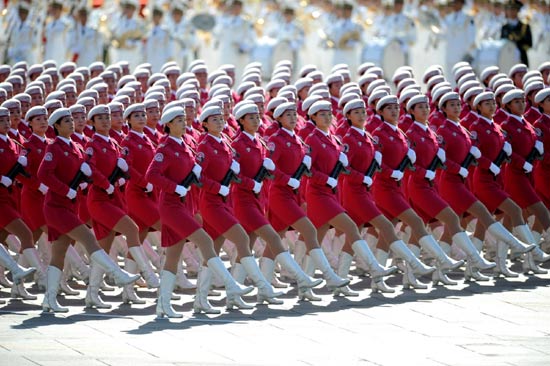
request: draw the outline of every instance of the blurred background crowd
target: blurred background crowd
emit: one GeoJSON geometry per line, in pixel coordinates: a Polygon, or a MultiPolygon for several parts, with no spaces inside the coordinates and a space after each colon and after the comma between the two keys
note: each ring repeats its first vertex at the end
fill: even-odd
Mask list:
{"type": "Polygon", "coordinates": [[[223,64],[234,64],[237,68],[237,81],[245,64],[252,61],[262,61],[266,79],[279,59],[291,59],[297,69],[306,64],[315,64],[326,74],[334,64],[347,63],[353,71],[361,63],[369,61],[381,66],[389,76],[400,66],[409,65],[420,75],[429,65],[442,64],[447,74],[457,61],[468,61],[479,71],[490,65],[499,65],[504,71],[520,61],[533,68],[550,59],[550,0],[534,0],[523,3],[516,0],[357,0],[353,1],[329,0],[298,1],[268,0],[185,1],[179,0],[50,0],[1,1],[0,57],[9,65],[24,60],[31,64],[53,59],[59,64],[69,60],[86,66],[95,61],[110,63],[127,60],[132,68],[143,62],[151,62],[156,73],[166,61],[176,61],[183,70],[195,59],[203,59],[212,70],[223,64]]]}

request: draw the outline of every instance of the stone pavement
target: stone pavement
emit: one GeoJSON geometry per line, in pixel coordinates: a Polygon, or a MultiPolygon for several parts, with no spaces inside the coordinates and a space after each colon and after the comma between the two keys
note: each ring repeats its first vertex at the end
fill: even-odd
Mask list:
{"type": "MultiPolygon", "coordinates": [[[[114,308],[106,311],[84,310],[84,290],[79,297],[68,297],[60,302],[70,308],[70,313],[62,315],[41,314],[40,300],[27,302],[13,301],[0,306],[0,366],[36,365],[132,365],[329,365],[513,365],[550,366],[550,274],[492,281],[487,283],[463,283],[453,286],[432,288],[420,291],[400,291],[387,295],[373,294],[368,290],[369,280],[355,278],[352,288],[361,291],[360,297],[335,299],[325,289],[315,290],[324,300],[317,303],[297,302],[294,288],[284,297],[285,303],[279,306],[259,306],[254,310],[224,312],[219,316],[191,315],[192,293],[182,294],[182,300],[173,302],[176,310],[184,313],[185,318],[176,320],[155,320],[154,293],[150,290],[139,290],[140,295],[149,300],[146,305],[120,305],[120,291],[105,293],[104,300],[113,302],[114,308]]],[[[9,289],[1,289],[0,297],[8,301],[9,289]]],[[[223,306],[223,301],[214,297],[214,306],[223,306]]],[[[389,280],[391,286],[400,282],[398,277],[389,280]]],[[[245,297],[251,303],[254,297],[245,297]]]]}

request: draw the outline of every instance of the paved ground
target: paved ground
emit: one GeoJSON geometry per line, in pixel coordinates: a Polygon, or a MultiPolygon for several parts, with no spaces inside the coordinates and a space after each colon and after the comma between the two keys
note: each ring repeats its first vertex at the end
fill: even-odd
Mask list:
{"type": "MultiPolygon", "coordinates": [[[[321,303],[297,303],[294,289],[285,298],[285,304],[280,306],[260,306],[254,310],[225,312],[218,316],[191,316],[192,294],[184,294],[176,309],[187,316],[182,320],[156,320],[154,314],[154,294],[145,290],[139,293],[149,300],[147,306],[121,306],[118,294],[104,296],[104,300],[113,301],[115,308],[109,311],[84,310],[83,297],[67,297],[61,304],[70,306],[70,313],[63,315],[41,314],[40,301],[27,302],[11,301],[6,305],[0,305],[0,365],[55,365],[70,364],[79,366],[96,365],[283,365],[442,365],[550,365],[550,274],[486,283],[473,283],[414,292],[400,290],[391,295],[376,295],[367,290],[369,280],[354,281],[353,289],[363,289],[359,298],[335,299],[324,290],[316,291],[324,297],[321,303]]],[[[5,288],[0,293],[0,298],[7,298],[8,292],[5,288]]],[[[400,279],[394,278],[389,284],[397,284],[400,279]]],[[[213,305],[223,306],[221,299],[213,305]]]]}

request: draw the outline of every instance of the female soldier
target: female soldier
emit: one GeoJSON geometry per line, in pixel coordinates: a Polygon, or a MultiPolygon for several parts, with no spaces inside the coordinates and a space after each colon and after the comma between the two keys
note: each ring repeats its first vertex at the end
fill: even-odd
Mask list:
{"type": "MultiPolygon", "coordinates": [[[[250,242],[254,243],[258,235],[267,243],[267,253],[263,253],[273,262],[274,257],[291,273],[297,277],[300,286],[302,282],[311,283],[313,279],[303,280],[306,275],[282,245],[281,238],[269,223],[265,215],[265,210],[258,197],[261,193],[263,181],[258,181],[257,174],[262,168],[273,172],[276,166],[271,159],[266,157],[266,148],[257,133],[260,123],[259,110],[257,106],[251,103],[241,102],[234,111],[234,115],[239,125],[241,132],[232,144],[242,168],[240,175],[242,182],[232,187],[232,196],[235,215],[249,235],[250,242]]],[[[328,287],[336,288],[347,285],[350,281],[339,278],[331,268],[322,250],[318,248],[311,254],[326,278],[328,287]]],[[[244,273],[240,265],[236,263],[236,273],[241,275],[237,279],[244,279],[244,273]]],[[[278,302],[258,296],[258,301],[278,302]]]]}
{"type": "Polygon", "coordinates": [[[329,132],[332,123],[331,102],[319,101],[312,105],[308,112],[309,116],[316,127],[305,142],[310,148],[312,176],[307,180],[306,199],[308,210],[308,216],[318,231],[317,238],[320,243],[331,225],[346,234],[345,243],[342,251],[351,256],[355,254],[362,258],[367,265],[373,282],[382,282],[384,277],[396,271],[396,267],[386,268],[380,265],[366,243],[360,236],[356,225],[347,214],[339,202],[335,192],[338,182],[338,176],[332,173],[337,166],[346,167],[348,163],[347,156],[340,150],[340,142],[329,132]]]}
{"type": "MultiPolygon", "coordinates": [[[[461,108],[459,95],[451,91],[440,98],[439,108],[446,118],[437,131],[439,144],[446,152],[446,170],[442,171],[439,183],[439,192],[460,218],[467,212],[477,218],[483,227],[492,235],[505,244],[499,246],[505,257],[509,247],[523,253],[534,249],[534,245],[527,245],[516,239],[503,225],[496,221],[481,201],[476,198],[466,185],[465,181],[468,176],[468,167],[465,161],[469,152],[476,159],[481,159],[481,153],[478,148],[472,145],[471,136],[459,123],[459,117],[461,108]]],[[[504,261],[497,262],[496,273],[505,273],[501,268],[506,265],[504,261]]],[[[525,241],[532,244],[532,241],[525,241]]]]}
{"type": "MultiPolygon", "coordinates": [[[[127,162],[122,158],[120,146],[109,137],[109,132],[111,127],[109,106],[99,105],[92,108],[88,114],[88,118],[92,123],[96,133],[86,147],[86,152],[90,157],[90,164],[92,168],[92,185],[87,197],[88,208],[91,216],[95,236],[106,251],[109,249],[117,232],[125,236],[129,247],[129,253],[137,263],[149,287],[155,288],[159,286],[159,279],[154,273],[150,264],[140,244],[139,229],[137,225],[128,215],[122,199],[120,190],[115,188],[125,184],[125,179],[115,172],[128,172],[127,162]]],[[[87,307],[110,308],[110,304],[104,304],[99,295],[99,289],[104,273],[101,267],[92,266],[86,301],[87,307]]]]}
{"type": "MultiPolygon", "coordinates": [[[[156,195],[153,192],[153,184],[147,181],[145,176],[148,167],[154,155],[154,147],[149,138],[145,135],[144,130],[146,123],[146,113],[145,104],[137,103],[130,106],[124,111],[123,120],[128,122],[130,130],[127,136],[122,142],[122,146],[125,150],[130,176],[125,192],[126,202],[129,216],[138,226],[140,243],[144,241],[150,229],[160,231],[160,217],[158,211],[158,204],[156,195]]],[[[139,298],[135,293],[132,285],[128,285],[124,289],[122,294],[123,302],[145,303],[145,301],[139,298]]],[[[130,258],[125,258],[125,269],[131,273],[138,273],[138,267],[136,262],[130,258]]]]}
{"type": "Polygon", "coordinates": [[[162,246],[167,248],[165,265],[161,273],[161,284],[156,312],[159,317],[164,316],[182,318],[181,314],[174,312],[170,305],[170,301],[176,278],[177,269],[185,240],[190,240],[198,246],[206,265],[200,269],[198,282],[207,282],[206,287],[199,284],[193,307],[195,313],[205,312],[211,314],[218,314],[219,310],[213,309],[208,302],[207,295],[212,271],[222,278],[225,284],[228,298],[240,297],[254,289],[250,287],[243,287],[234,281],[215,252],[213,242],[211,238],[193,217],[192,213],[183,201],[187,195],[189,187],[182,185],[183,181],[191,174],[200,179],[202,169],[200,165],[196,164],[190,149],[184,143],[182,137],[185,132],[185,111],[180,107],[174,107],[164,111],[159,123],[163,126],[168,137],[164,143],[160,144],[146,174],[145,178],[161,190],[159,198],[159,210],[162,227],[162,246]]]}
{"type": "MultiPolygon", "coordinates": [[[[404,133],[397,127],[399,110],[398,99],[391,94],[380,99],[375,107],[383,122],[373,133],[374,140],[384,158],[382,162],[381,172],[375,176],[373,187],[373,193],[376,205],[391,219],[398,219],[406,224],[411,228],[413,241],[419,243],[422,248],[436,259],[437,268],[442,271],[451,270],[459,267],[464,263],[460,261],[456,262],[447,256],[433,237],[429,235],[422,220],[412,208],[404,195],[401,181],[404,176],[404,170],[402,162],[408,159],[412,165],[416,160],[416,154],[409,147],[404,133]]],[[[417,283],[412,271],[407,263],[403,284],[407,287],[424,288],[424,285],[417,283]]],[[[410,249],[418,257],[420,253],[420,249],[417,245],[411,244],[410,249]]]]}
{"type": "MultiPolygon", "coordinates": [[[[406,106],[414,121],[407,132],[407,136],[410,144],[414,149],[417,158],[414,171],[410,173],[408,184],[408,197],[413,207],[420,215],[426,223],[435,218],[445,225],[445,230],[441,241],[448,244],[451,240],[467,254],[469,272],[494,268],[495,264],[484,260],[466,233],[461,227],[459,217],[440,196],[434,183],[438,165],[432,165],[433,159],[439,159],[441,165],[446,161],[445,151],[439,148],[436,134],[428,127],[429,103],[428,98],[423,95],[417,95],[410,99],[406,106]]],[[[433,278],[435,284],[440,281],[444,284],[457,284],[448,279],[444,272],[439,267],[433,278]]]]}
{"type": "MultiPolygon", "coordinates": [[[[28,227],[21,218],[21,214],[17,211],[14,199],[10,188],[13,184],[13,177],[6,176],[16,164],[26,165],[27,160],[24,156],[20,156],[20,148],[11,139],[8,135],[10,127],[10,111],[6,108],[0,106],[0,211],[3,213],[0,216],[0,243],[5,243],[5,240],[10,233],[18,237],[22,244],[25,243],[28,248],[33,248],[32,244],[33,242],[32,233],[28,227]]],[[[6,249],[3,244],[0,244],[0,265],[11,271],[13,282],[12,288],[22,284],[23,279],[36,271],[36,268],[24,268],[20,266],[15,262],[6,249]]]]}
{"type": "MultiPolygon", "coordinates": [[[[227,200],[230,192],[231,179],[226,178],[240,173],[240,164],[233,159],[233,150],[222,133],[224,127],[223,112],[221,108],[217,106],[204,108],[199,118],[204,128],[207,133],[199,145],[197,158],[203,169],[201,180],[204,185],[200,193],[199,208],[202,215],[206,231],[214,240],[215,248],[218,253],[225,237],[236,245],[238,254],[237,259],[258,288],[260,298],[272,298],[280,295],[280,293],[275,293],[271,285],[262,274],[251,252],[249,238],[245,230],[236,219],[230,204],[227,200]]],[[[246,305],[239,296],[232,293],[227,295],[226,304],[228,310],[234,307],[246,309],[246,305]]],[[[201,286],[206,286],[202,282],[196,286],[202,295],[201,286]]]]}
{"type": "Polygon", "coordinates": [[[71,140],[70,137],[74,131],[74,124],[69,109],[61,108],[52,113],[48,120],[49,125],[53,127],[58,136],[48,147],[38,171],[38,178],[49,188],[46,195],[44,206],[44,215],[46,219],[49,240],[52,241],[52,257],[47,273],[46,292],[42,306],[44,311],[65,312],[69,310],[60,306],[56,299],[66,251],[72,240],[78,241],[84,245],[92,261],[92,268],[99,267],[113,276],[117,285],[122,286],[133,282],[140,277],[136,275],[131,275],[119,268],[99,245],[93,234],[78,217],[77,213],[78,207],[76,201],[78,186],[76,179],[77,174],[91,176],[92,172],[82,153],[71,140]]]}
{"type": "MultiPolygon", "coordinates": [[[[511,162],[507,165],[504,182],[504,187],[512,199],[517,204],[530,215],[533,215],[538,226],[547,231],[550,227],[550,212],[545,206],[536,192],[531,177],[534,161],[533,154],[543,156],[544,152],[544,144],[538,140],[535,130],[522,116],[525,111],[525,93],[521,90],[514,89],[506,93],[502,100],[505,109],[509,114],[508,119],[501,124],[502,128],[507,134],[507,139],[512,146],[511,162]]],[[[545,261],[549,259],[537,245],[532,253],[527,254],[523,266],[524,272],[532,271],[536,273],[547,273],[536,266],[535,261],[545,261]]],[[[537,244],[527,225],[521,225],[513,229],[521,240],[529,244],[533,243],[537,244]]]]}
{"type": "MultiPolygon", "coordinates": [[[[434,272],[433,268],[425,266],[409,249],[404,242],[398,239],[393,225],[381,212],[375,205],[370,189],[373,183],[373,174],[367,174],[369,167],[373,164],[381,165],[382,154],[375,150],[371,135],[365,130],[366,118],[366,105],[362,99],[357,99],[347,103],[343,110],[346,122],[350,127],[343,140],[344,145],[347,149],[350,174],[344,176],[342,181],[343,189],[342,200],[343,206],[360,229],[367,223],[374,226],[378,230],[380,247],[376,251],[376,258],[382,265],[386,264],[389,249],[409,264],[416,274],[425,275],[434,272]]],[[[344,251],[339,258],[338,274],[346,277],[352,260],[352,256],[344,251]]],[[[394,292],[394,290],[385,287],[383,281],[378,282],[372,281],[372,291],[394,292]]],[[[357,294],[350,292],[342,294],[354,296],[357,294]]]]}

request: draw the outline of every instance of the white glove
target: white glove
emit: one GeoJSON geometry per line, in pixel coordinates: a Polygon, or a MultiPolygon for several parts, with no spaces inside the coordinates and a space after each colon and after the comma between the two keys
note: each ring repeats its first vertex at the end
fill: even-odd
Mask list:
{"type": "Polygon", "coordinates": [[[84,190],[88,187],[88,183],[84,182],[83,182],[79,184],[79,188],[80,190],[84,190]]]}
{"type": "Polygon", "coordinates": [[[117,167],[121,169],[123,172],[127,172],[128,170],[128,165],[126,161],[122,158],[118,158],[117,161],[117,167]]]}
{"type": "Polygon", "coordinates": [[[337,185],[338,184],[338,180],[331,177],[330,176],[327,180],[327,185],[328,185],[332,188],[334,189],[337,185]]]}
{"type": "Polygon", "coordinates": [[[446,153],[444,149],[439,148],[437,152],[437,155],[439,159],[440,159],[442,163],[445,163],[446,161],[446,153]]]}
{"type": "Polygon", "coordinates": [[[66,196],[66,197],[72,200],[76,198],[77,194],[77,192],[75,190],[71,189],[70,188],[66,196]]]}
{"type": "Polygon", "coordinates": [[[507,156],[511,156],[512,154],[512,147],[510,143],[506,141],[505,140],[503,147],[503,149],[507,156]]]}
{"type": "Polygon", "coordinates": [[[346,168],[349,164],[348,159],[346,154],[340,151],[339,160],[346,168]]]}
{"type": "Polygon", "coordinates": [[[461,177],[465,179],[468,176],[469,172],[468,170],[462,167],[461,167],[458,173],[461,177]]]}
{"type": "Polygon", "coordinates": [[[426,170],[425,177],[427,179],[430,181],[433,181],[435,178],[435,172],[431,170],[426,170]]]}
{"type": "Polygon", "coordinates": [[[220,186],[219,192],[218,192],[221,196],[226,197],[229,193],[229,188],[227,186],[221,185],[223,186],[220,186]]]}
{"type": "Polygon", "coordinates": [[[498,176],[496,175],[500,174],[501,170],[498,166],[493,163],[492,162],[489,168],[489,169],[494,176],[498,176]]]}
{"type": "Polygon", "coordinates": [[[476,146],[472,146],[470,150],[470,153],[476,158],[474,159],[479,159],[481,156],[481,152],[476,146]]]}
{"type": "Polygon", "coordinates": [[[192,172],[194,173],[196,177],[200,179],[201,174],[202,170],[202,168],[199,164],[195,164],[193,168],[192,167],[192,172]]]}
{"type": "Polygon", "coordinates": [[[363,184],[367,185],[367,187],[370,187],[371,186],[373,182],[372,178],[367,175],[365,175],[363,180],[363,184]]]}
{"type": "Polygon", "coordinates": [[[300,184],[300,181],[294,178],[290,178],[288,182],[287,183],[291,188],[295,190],[299,188],[300,184]]]}
{"type": "Polygon", "coordinates": [[[39,191],[44,195],[46,194],[49,188],[47,186],[42,183],[41,182],[38,188],[39,191]]]}
{"type": "Polygon", "coordinates": [[[6,176],[2,176],[0,180],[0,183],[6,187],[6,188],[11,186],[13,182],[10,178],[6,176]]]}
{"type": "Polygon", "coordinates": [[[230,168],[237,176],[240,172],[240,165],[237,161],[233,160],[231,164],[230,168]]]}
{"type": "Polygon", "coordinates": [[[25,156],[19,156],[17,160],[18,163],[24,167],[26,167],[28,162],[27,161],[27,157],[25,156]]]}
{"type": "Polygon", "coordinates": [[[148,193],[152,192],[154,187],[151,183],[147,183],[146,187],[145,188],[145,192],[148,193]]]}
{"type": "Polygon", "coordinates": [[[112,185],[108,185],[110,186],[106,189],[106,193],[110,195],[114,193],[114,186],[112,185]]]}
{"type": "Polygon", "coordinates": [[[416,154],[414,150],[410,149],[408,149],[407,154],[412,164],[414,165],[416,161],[416,154]]]}
{"type": "Polygon", "coordinates": [[[88,176],[88,177],[92,175],[92,172],[90,166],[85,162],[84,161],[81,165],[80,170],[84,175],[88,176]]]}
{"type": "Polygon", "coordinates": [[[391,175],[391,178],[396,179],[394,180],[399,181],[403,178],[404,174],[404,173],[398,170],[394,170],[391,175]]]}
{"type": "Polygon", "coordinates": [[[307,155],[304,155],[302,162],[307,168],[309,170],[311,169],[311,165],[312,161],[311,160],[311,156],[307,155]]]}
{"type": "Polygon", "coordinates": [[[188,191],[189,190],[184,187],[185,186],[177,185],[175,191],[175,193],[182,197],[186,196],[186,195],[188,191]]]}
{"type": "Polygon", "coordinates": [[[258,182],[254,181],[254,185],[253,189],[252,189],[255,194],[259,194],[259,192],[260,192],[263,185],[263,182],[258,182]]]}
{"type": "Polygon", "coordinates": [[[525,162],[523,166],[523,168],[526,174],[527,173],[531,173],[533,169],[533,165],[531,163],[527,162],[525,162]]]}
{"type": "Polygon", "coordinates": [[[263,168],[264,166],[267,170],[271,171],[275,170],[275,165],[273,161],[269,158],[265,158],[263,162],[263,168]]]}
{"type": "Polygon", "coordinates": [[[119,187],[123,186],[126,182],[126,179],[125,179],[121,177],[122,178],[119,178],[117,182],[118,182],[119,187]]]}
{"type": "Polygon", "coordinates": [[[375,151],[374,156],[374,158],[377,162],[380,167],[382,164],[382,153],[378,152],[380,151],[375,151]]]}
{"type": "Polygon", "coordinates": [[[542,155],[544,154],[544,146],[542,142],[538,140],[535,143],[534,147],[538,150],[539,154],[542,155]]]}

